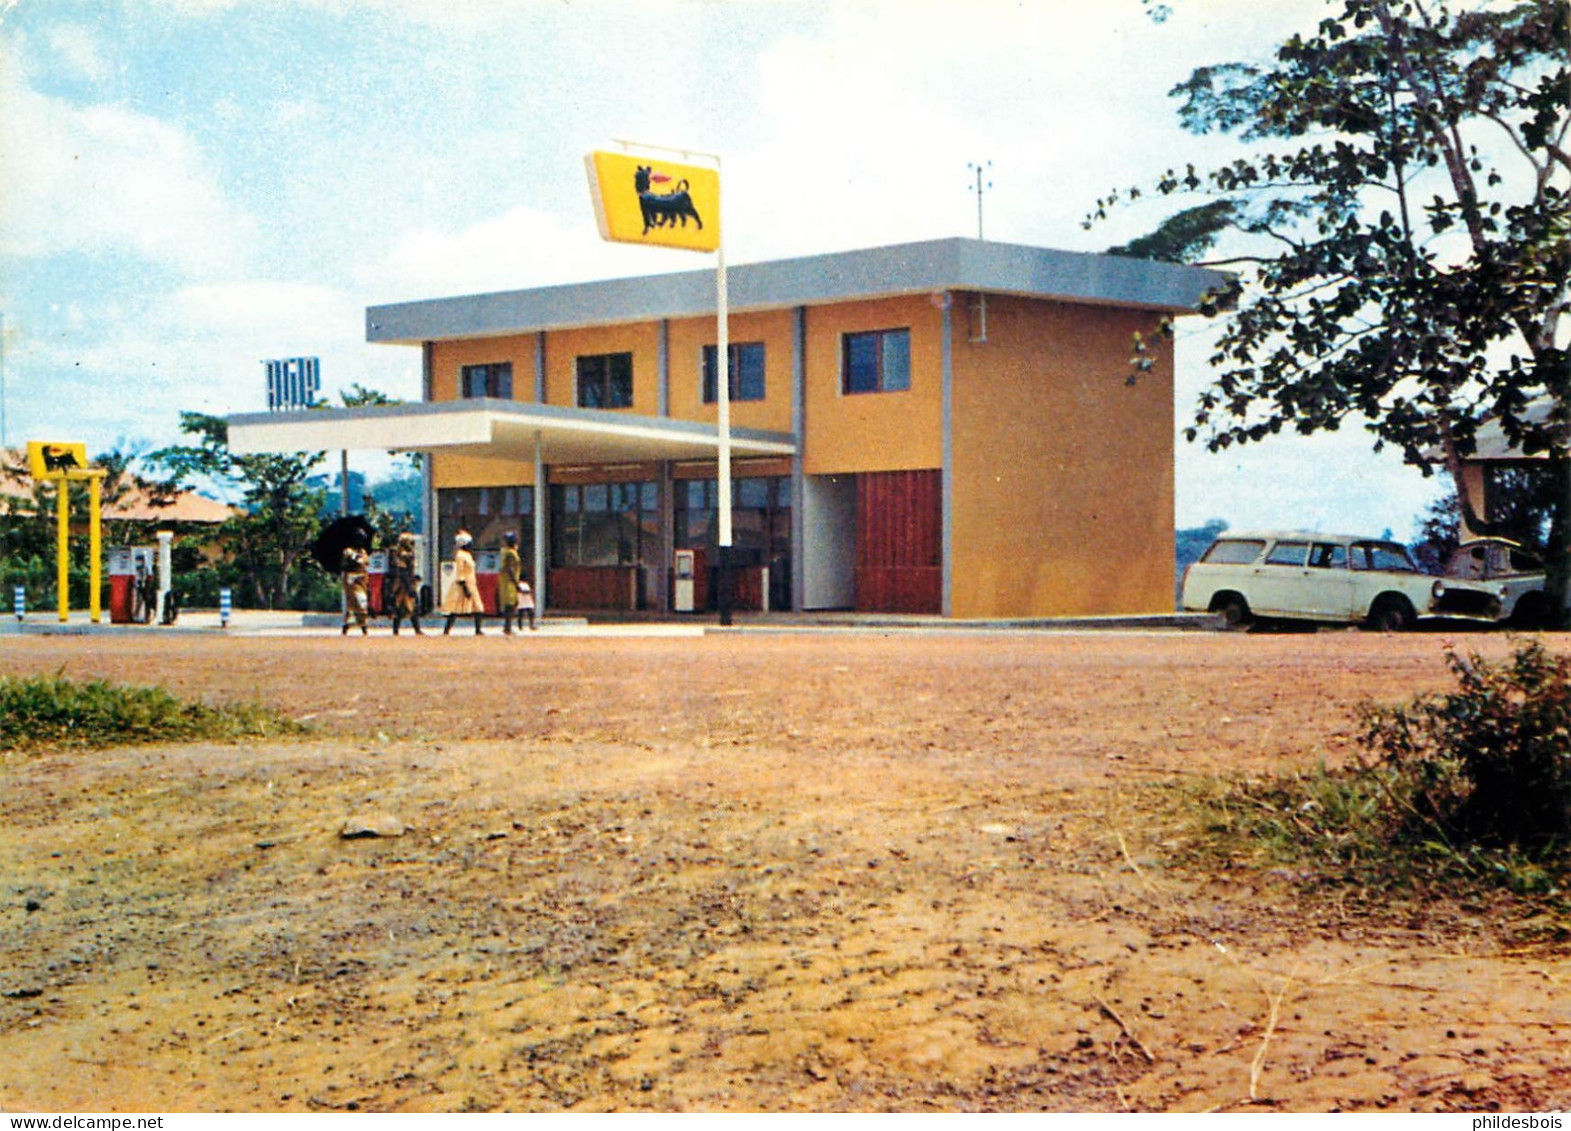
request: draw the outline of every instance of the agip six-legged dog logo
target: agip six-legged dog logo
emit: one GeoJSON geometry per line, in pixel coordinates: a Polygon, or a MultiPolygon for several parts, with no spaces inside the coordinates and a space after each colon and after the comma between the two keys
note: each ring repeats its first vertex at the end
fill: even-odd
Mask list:
{"type": "Polygon", "coordinates": [[[692,219],[699,230],[703,229],[703,222],[693,202],[686,177],[676,180],[670,192],[656,192],[653,187],[672,183],[670,175],[657,172],[650,166],[639,165],[634,173],[634,187],[638,197],[643,223],[643,233],[647,235],[652,228],[679,225],[686,227],[688,217],[692,219]]]}

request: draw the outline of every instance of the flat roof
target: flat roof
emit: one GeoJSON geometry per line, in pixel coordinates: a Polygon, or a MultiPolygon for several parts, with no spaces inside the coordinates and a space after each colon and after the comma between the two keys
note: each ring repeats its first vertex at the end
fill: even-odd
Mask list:
{"type": "MultiPolygon", "coordinates": [[[[465,451],[489,457],[533,461],[538,441],[544,462],[555,465],[715,459],[719,448],[718,428],[714,424],[606,410],[592,410],[488,398],[452,401],[235,415],[228,417],[228,448],[237,453],[291,452],[324,450],[465,451]]],[[[729,435],[733,454],[739,457],[792,456],[798,450],[791,434],[732,428],[729,435]]]]}
{"type": "MultiPolygon", "coordinates": [[[[728,306],[732,312],[759,311],[901,295],[958,291],[991,293],[1181,313],[1194,310],[1204,293],[1221,285],[1227,277],[1223,272],[1144,259],[1056,250],[970,239],[953,238],[733,266],[728,269],[728,306]]],[[[379,305],[366,308],[367,342],[403,344],[507,335],[610,324],[716,314],[715,270],[699,270],[379,305]]]]}

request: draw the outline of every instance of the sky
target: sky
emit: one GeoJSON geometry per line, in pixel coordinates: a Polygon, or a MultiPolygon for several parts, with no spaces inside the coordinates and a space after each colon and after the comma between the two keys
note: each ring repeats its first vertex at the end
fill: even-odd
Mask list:
{"type": "MultiPolygon", "coordinates": [[[[1184,134],[1168,91],[1201,64],[1265,58],[1291,32],[1312,30],[1328,0],[1181,0],[1159,24],[1138,0],[216,0],[0,0],[0,368],[6,444],[42,438],[134,452],[177,442],[182,409],[224,415],[265,409],[264,358],[320,356],[325,395],[359,384],[404,399],[419,399],[419,350],[364,342],[367,305],[692,269],[712,258],[599,240],[582,158],[620,138],[722,155],[727,261],[733,264],[978,233],[975,164],[986,168],[981,216],[987,240],[1095,252],[1151,230],[1172,207],[1149,202],[1086,230],[1081,223],[1107,190],[1148,182],[1175,162],[1217,163],[1235,153],[1232,140],[1184,134]]],[[[1178,438],[1176,524],[1307,528],[1411,537],[1444,480],[1424,478],[1353,425],[1321,438],[1282,437],[1215,455],[1178,438]]],[[[1189,421],[1197,392],[1211,381],[1206,320],[1179,322],[1175,432],[1189,421]]],[[[355,455],[355,466],[377,475],[374,457],[355,455]]]]}

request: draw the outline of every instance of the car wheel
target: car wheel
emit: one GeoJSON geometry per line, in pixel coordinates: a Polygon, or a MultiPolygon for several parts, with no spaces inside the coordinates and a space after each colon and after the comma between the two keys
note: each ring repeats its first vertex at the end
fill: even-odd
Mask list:
{"type": "Polygon", "coordinates": [[[1542,593],[1530,592],[1521,597],[1508,623],[1510,627],[1532,631],[1542,630],[1550,626],[1550,607],[1547,599],[1542,593]]]}
{"type": "Polygon", "coordinates": [[[1368,626],[1373,630],[1383,632],[1399,632],[1411,629],[1417,619],[1410,601],[1401,596],[1387,594],[1377,599],[1371,609],[1368,620],[1368,626]]]}
{"type": "Polygon", "coordinates": [[[1211,611],[1219,615],[1225,630],[1235,631],[1246,629],[1253,619],[1248,603],[1240,594],[1222,594],[1212,600],[1211,611]]]}

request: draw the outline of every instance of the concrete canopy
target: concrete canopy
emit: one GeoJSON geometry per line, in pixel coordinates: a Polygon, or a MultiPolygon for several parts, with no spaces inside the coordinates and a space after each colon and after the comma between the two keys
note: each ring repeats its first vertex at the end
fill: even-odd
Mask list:
{"type": "MultiPolygon", "coordinates": [[[[334,450],[455,451],[528,461],[535,459],[537,440],[542,458],[548,464],[567,465],[713,459],[719,451],[719,430],[712,424],[602,410],[591,410],[487,398],[472,398],[458,401],[236,415],[228,418],[230,451],[249,454],[334,450]]],[[[798,448],[794,435],[735,428],[730,430],[731,451],[738,457],[793,456],[798,448]]]]}

